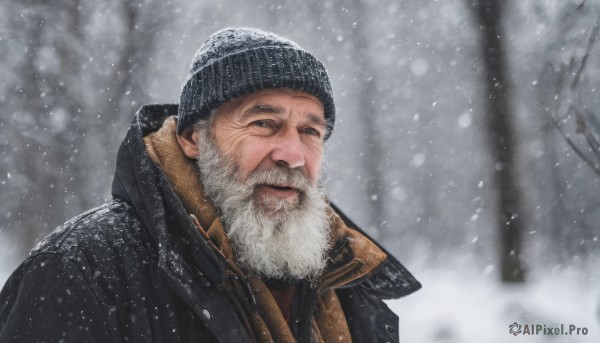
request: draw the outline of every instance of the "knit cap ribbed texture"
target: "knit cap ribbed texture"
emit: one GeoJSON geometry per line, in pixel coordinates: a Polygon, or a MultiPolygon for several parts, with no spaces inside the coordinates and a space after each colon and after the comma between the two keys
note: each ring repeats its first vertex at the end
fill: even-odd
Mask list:
{"type": "Polygon", "coordinates": [[[293,42],[275,34],[248,28],[228,28],[212,34],[202,45],[194,56],[188,77],[183,87],[180,99],[177,133],[181,134],[183,130],[205,117],[214,109],[231,99],[263,89],[285,87],[305,91],[314,95],[321,101],[328,126],[327,138],[333,128],[335,117],[335,108],[332,89],[325,66],[311,54],[293,42]]]}

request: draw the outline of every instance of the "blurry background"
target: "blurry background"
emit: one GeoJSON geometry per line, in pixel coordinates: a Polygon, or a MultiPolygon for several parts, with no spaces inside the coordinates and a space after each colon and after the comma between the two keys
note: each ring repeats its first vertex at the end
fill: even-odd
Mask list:
{"type": "MultiPolygon", "coordinates": [[[[411,297],[388,303],[400,317],[402,342],[505,342],[513,338],[507,331],[510,323],[585,326],[590,331],[586,337],[554,337],[553,342],[584,342],[600,340],[600,282],[596,274],[600,266],[600,180],[599,119],[600,43],[596,43],[600,1],[549,0],[311,1],[67,0],[11,0],[0,2],[0,284],[4,281],[37,242],[65,220],[109,199],[117,149],[136,110],[145,103],[176,103],[193,55],[208,34],[227,26],[250,26],[273,31],[297,42],[324,62],[332,78],[338,114],[335,130],[327,144],[327,193],[351,218],[395,254],[425,286],[411,297]]],[[[549,337],[529,336],[527,342],[547,342],[549,337]]]]}

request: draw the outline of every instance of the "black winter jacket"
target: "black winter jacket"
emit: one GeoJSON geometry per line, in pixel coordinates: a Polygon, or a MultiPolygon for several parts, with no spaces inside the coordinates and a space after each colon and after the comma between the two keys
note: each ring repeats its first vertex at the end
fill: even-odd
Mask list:
{"type": "MultiPolygon", "coordinates": [[[[116,172],[113,183],[113,200],[66,222],[38,245],[11,276],[0,293],[0,342],[250,342],[249,338],[233,306],[219,286],[226,275],[222,263],[199,233],[162,172],[147,155],[142,136],[159,128],[166,117],[177,113],[177,105],[151,105],[140,108],[118,152],[116,172]]],[[[372,275],[351,287],[337,290],[354,342],[398,342],[397,318],[381,300],[402,297],[419,289],[421,284],[389,253],[388,258],[372,275]]],[[[298,341],[308,341],[301,334],[298,341]]],[[[356,228],[350,221],[347,225],[356,228]]]]}

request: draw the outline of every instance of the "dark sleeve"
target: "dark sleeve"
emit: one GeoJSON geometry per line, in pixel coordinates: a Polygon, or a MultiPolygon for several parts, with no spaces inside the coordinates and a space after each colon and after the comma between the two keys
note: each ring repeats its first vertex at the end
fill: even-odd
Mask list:
{"type": "Polygon", "coordinates": [[[11,276],[0,293],[0,343],[12,342],[113,342],[108,333],[104,314],[86,279],[82,273],[79,266],[72,261],[57,254],[41,254],[26,260],[11,276]]]}
{"type": "Polygon", "coordinates": [[[361,286],[357,286],[346,289],[337,290],[338,297],[342,306],[349,327],[353,342],[388,342],[395,343],[399,342],[399,336],[398,327],[399,319],[382,300],[367,292],[361,286]]]}

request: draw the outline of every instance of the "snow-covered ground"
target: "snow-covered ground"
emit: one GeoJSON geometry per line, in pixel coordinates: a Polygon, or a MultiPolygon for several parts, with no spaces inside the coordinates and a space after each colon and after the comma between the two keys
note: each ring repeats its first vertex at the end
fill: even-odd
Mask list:
{"type": "Polygon", "coordinates": [[[400,318],[400,341],[404,343],[417,342],[495,343],[526,342],[536,343],[541,342],[573,343],[582,342],[600,342],[600,283],[597,277],[581,271],[560,268],[533,276],[524,285],[504,285],[499,282],[494,268],[488,267],[478,271],[467,263],[454,263],[454,268],[431,268],[424,267],[410,268],[423,285],[421,290],[403,299],[388,302],[388,304],[400,318]],[[509,325],[515,322],[521,325],[523,331],[525,324],[544,325],[548,328],[563,325],[567,331],[570,325],[587,328],[587,335],[513,335],[509,333],[509,325]]]}

